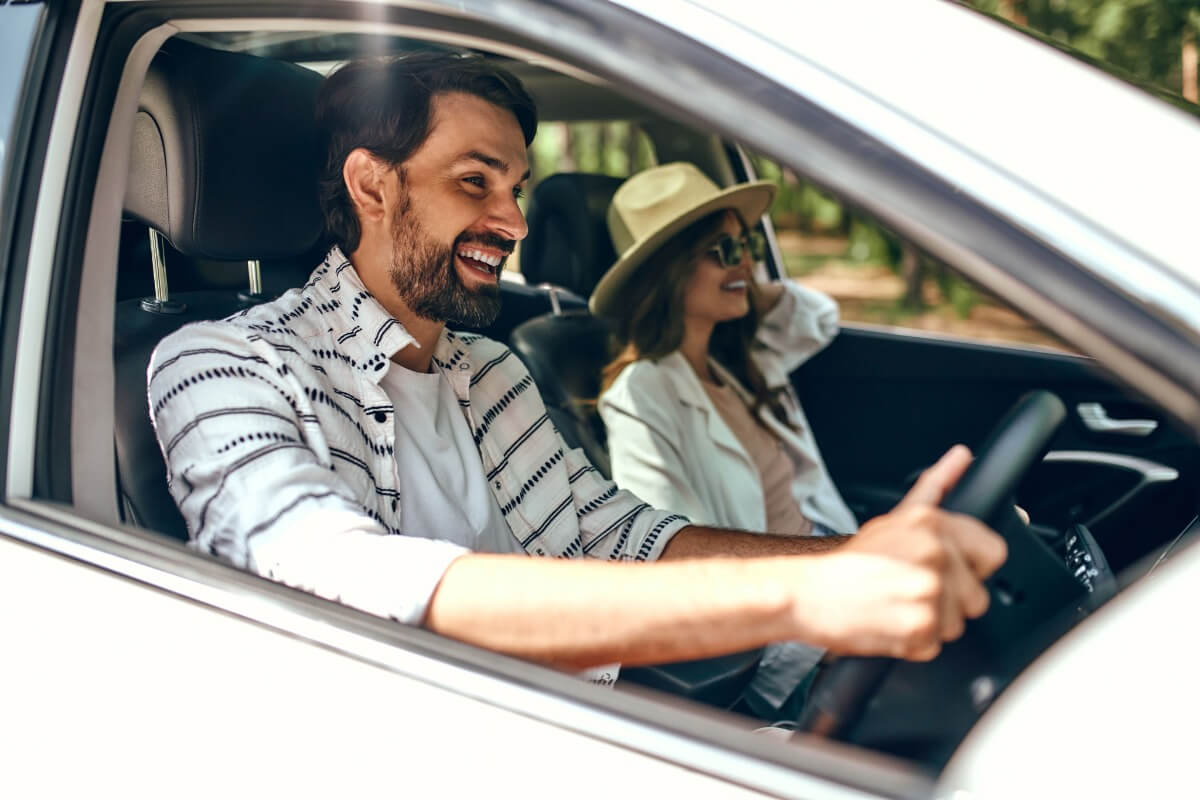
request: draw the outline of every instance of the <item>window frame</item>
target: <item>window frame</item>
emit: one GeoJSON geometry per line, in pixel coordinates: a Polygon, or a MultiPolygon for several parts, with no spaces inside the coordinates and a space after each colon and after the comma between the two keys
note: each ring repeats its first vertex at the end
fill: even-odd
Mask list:
{"type": "MultiPolygon", "coordinates": [[[[305,29],[307,24],[410,30],[411,23],[348,20],[351,8],[303,19],[254,17],[247,9],[237,9],[250,23],[212,21],[208,15],[229,15],[229,7],[182,3],[178,10],[132,3],[95,3],[73,33],[69,62],[87,69],[69,71],[78,90],[60,96],[55,134],[71,146],[58,154],[63,186],[57,218],[40,209],[43,234],[54,224],[54,250],[28,262],[53,265],[43,283],[44,299],[27,294],[22,322],[31,331],[41,315],[27,313],[41,301],[45,313],[35,443],[27,493],[9,487],[1,534],[122,577],[378,665],[555,725],[575,730],[740,786],[787,796],[904,796],[929,793],[930,779],[909,766],[834,744],[815,749],[775,743],[732,725],[722,712],[676,708],[630,693],[608,691],[540,667],[446,639],[421,629],[400,626],[243,572],[148,533],[116,526],[111,511],[84,508],[79,499],[80,477],[104,482],[100,455],[112,445],[102,426],[80,424],[112,413],[104,398],[111,394],[111,308],[94,289],[115,285],[118,210],[103,202],[123,182],[122,126],[132,123],[136,92],[155,45],[148,38],[162,33],[253,24],[276,30],[305,29]],[[385,645],[384,652],[345,643],[347,631],[385,645]],[[454,664],[466,672],[451,681],[437,668],[454,664]],[[89,379],[106,372],[108,383],[97,396],[89,379]],[[432,657],[420,668],[413,667],[412,652],[432,657]],[[79,448],[91,448],[91,460],[79,457],[79,448]],[[275,612],[262,614],[265,599],[275,612]],[[326,624],[314,631],[314,616],[326,624]],[[105,137],[83,134],[106,129],[105,137]]],[[[433,33],[462,25],[461,17],[417,11],[436,39],[479,44],[479,34],[433,33]]],[[[29,377],[18,388],[29,389],[29,377]]]]}

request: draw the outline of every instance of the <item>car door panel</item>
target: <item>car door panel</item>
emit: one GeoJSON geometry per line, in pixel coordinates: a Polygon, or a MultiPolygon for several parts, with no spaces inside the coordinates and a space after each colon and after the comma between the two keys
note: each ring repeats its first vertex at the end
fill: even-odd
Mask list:
{"type": "Polygon", "coordinates": [[[1198,467],[1196,446],[1159,412],[1109,381],[1088,358],[1041,349],[990,344],[848,326],[835,341],[793,375],[793,382],[835,482],[861,521],[891,508],[921,470],[957,441],[978,448],[994,425],[1023,393],[1040,387],[1057,393],[1069,409],[1068,418],[1054,439],[1046,461],[1033,470],[1018,490],[1017,501],[1031,512],[1034,523],[1058,531],[1073,523],[1088,523],[1118,570],[1180,530],[1195,513],[1198,467]],[[1095,405],[1101,406],[1116,427],[1095,424],[1095,405]]]}

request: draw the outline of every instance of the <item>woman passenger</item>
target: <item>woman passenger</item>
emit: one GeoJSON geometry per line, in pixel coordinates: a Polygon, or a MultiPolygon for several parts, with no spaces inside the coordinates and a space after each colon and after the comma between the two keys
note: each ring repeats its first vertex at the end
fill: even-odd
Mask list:
{"type": "MultiPolygon", "coordinates": [[[[789,373],[830,342],[837,330],[837,307],[830,297],[790,282],[756,284],[753,271],[764,255],[763,235],[748,227],[760,218],[774,197],[775,185],[762,180],[721,190],[692,164],[673,162],[635,174],[616,191],[607,214],[618,260],[599,282],[590,300],[590,310],[614,323],[618,355],[604,370],[598,408],[605,425],[614,481],[653,506],[685,514],[696,524],[797,536],[855,532],[858,523],[831,480],[789,381],[789,373]]],[[[746,700],[758,716],[773,716],[820,657],[821,652],[797,643],[769,648],[746,700]]]]}
{"type": "Polygon", "coordinates": [[[618,345],[616,358],[604,369],[599,409],[606,427],[614,479],[652,505],[686,514],[694,523],[784,534],[853,533],[858,523],[831,481],[801,408],[790,387],[789,374],[831,341],[837,330],[837,306],[828,296],[792,282],[756,284],[753,266],[763,258],[764,238],[745,223],[758,220],[773,198],[774,185],[766,180],[720,190],[692,164],[676,163],[652,168],[630,178],[614,195],[608,217],[619,259],[599,282],[589,304],[593,313],[613,321],[618,345]]]}

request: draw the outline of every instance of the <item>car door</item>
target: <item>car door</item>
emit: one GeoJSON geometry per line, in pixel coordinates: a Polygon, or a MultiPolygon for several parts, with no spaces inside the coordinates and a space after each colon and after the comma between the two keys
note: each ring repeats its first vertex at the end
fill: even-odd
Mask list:
{"type": "MultiPolygon", "coordinates": [[[[277,6],[265,5],[108,3],[98,0],[77,5],[0,5],[0,25],[9,33],[10,10],[30,9],[28,32],[19,100],[0,94],[14,114],[15,138],[7,132],[0,252],[4,253],[2,442],[5,489],[0,511],[1,746],[9,757],[0,773],[0,796],[67,796],[110,789],[131,796],[242,794],[366,794],[467,795],[518,787],[523,796],[606,796],[665,785],[690,797],[865,797],[928,794],[928,777],[909,766],[865,757],[849,748],[798,748],[752,734],[749,723],[697,708],[676,708],[636,692],[615,693],[554,671],[391,623],[251,575],[155,533],[120,524],[113,467],[113,304],[123,182],[140,81],[158,45],[175,33],[256,29],[286,38],[328,26],[335,31],[454,42],[466,36],[504,52],[518,24],[497,25],[486,4],[381,8],[314,4],[303,17],[263,21],[277,6]]],[[[537,48],[565,38],[556,18],[536,3],[523,3],[520,26],[534,25],[537,48]]],[[[570,52],[585,52],[595,42],[572,27],[570,52]]],[[[622,11],[616,18],[634,32],[647,21],[622,11]]]]}
{"type": "MultiPolygon", "coordinates": [[[[820,192],[851,235],[789,228],[793,214],[771,212],[769,271],[825,291],[842,302],[840,335],[792,374],[792,381],[835,483],[861,523],[892,508],[921,471],[956,442],[978,449],[1008,410],[1026,393],[1042,388],[1058,395],[1068,411],[1042,462],[1025,477],[1014,498],[1049,542],[1059,542],[1070,527],[1083,524],[1094,534],[1115,570],[1123,571],[1181,531],[1196,515],[1195,497],[1200,496],[1200,453],[1189,433],[1148,402],[1120,386],[1090,359],[1074,353],[1060,339],[959,277],[947,279],[944,268],[883,227],[870,215],[841,202],[836,194],[820,192]],[[900,261],[904,253],[919,267],[915,293],[922,298],[914,310],[902,292],[913,292],[897,274],[905,265],[897,262],[891,270],[874,262],[900,261]],[[862,259],[850,252],[857,242],[879,250],[862,259]],[[795,263],[806,249],[823,255],[806,255],[798,270],[795,263]],[[958,328],[959,334],[939,334],[937,327],[958,328]],[[951,300],[965,295],[969,301],[956,306],[951,300]]],[[[731,161],[742,177],[769,177],[781,184],[776,209],[797,202],[783,194],[796,182],[767,160],[730,146],[731,161]]]]}
{"type": "MultiPolygon", "coordinates": [[[[1188,278],[1152,300],[1161,264],[1186,272],[1195,257],[1180,235],[1187,223],[1175,222],[1143,240],[1144,251],[1164,250],[1150,259],[1128,253],[1133,198],[1171,199],[1175,188],[1146,170],[1128,150],[1113,143],[1102,146],[1086,133],[1050,140],[1035,133],[1045,121],[1024,120],[1021,103],[999,114],[987,98],[1020,90],[1026,98],[1037,94],[1040,76],[1060,75],[1077,114],[1114,115],[1117,107],[1155,118],[1162,139],[1195,136],[1195,120],[1126,88],[1120,101],[1089,105],[1069,94],[1099,77],[1061,54],[1045,54],[1048,61],[1019,76],[997,68],[985,88],[980,71],[947,71],[941,50],[996,53],[981,60],[1007,64],[1001,52],[1029,45],[1017,35],[982,26],[968,12],[932,3],[912,12],[954,35],[934,53],[911,59],[894,52],[888,60],[852,55],[860,43],[803,26],[766,34],[798,58],[793,71],[778,77],[863,123],[855,132],[830,122],[829,135],[798,139],[787,160],[764,144],[755,150],[787,164],[860,215],[891,230],[915,250],[947,264],[998,295],[1015,298],[1045,325],[1151,396],[1158,384],[1145,379],[1144,367],[1174,371],[1188,384],[1195,373],[1187,337],[1176,333],[1195,318],[1188,278]],[[974,269],[965,252],[1003,266],[1004,278],[974,269]],[[1112,342],[1122,342],[1132,357],[1107,357],[1112,342]],[[909,171],[901,154],[919,152],[921,165],[909,171]],[[929,87],[957,87],[954,103],[929,87]],[[946,235],[940,245],[924,238],[931,229],[946,235]],[[1104,153],[1103,159],[1079,145],[1084,139],[1104,153]]],[[[1122,568],[1181,530],[1196,512],[1197,460],[1191,411],[1182,410],[1195,391],[1183,388],[1173,421],[1165,417],[1161,395],[1155,402],[1120,387],[1087,359],[1025,347],[996,346],[925,333],[857,326],[851,318],[834,344],[798,371],[794,380],[834,479],[862,517],[889,507],[916,473],[957,440],[979,447],[991,426],[1021,394],[1036,387],[1059,393],[1070,413],[1051,449],[1051,460],[1031,474],[1016,498],[1049,528],[1082,521],[1090,525],[1122,568]]],[[[851,6],[828,12],[853,28],[851,6]]],[[[872,53],[892,47],[875,39],[882,27],[871,28],[872,53]]],[[[878,17],[897,24],[902,12],[889,6],[878,17]]],[[[730,3],[711,2],[729,14],[730,3]]],[[[905,11],[904,26],[917,22],[905,11]]]]}
{"type": "Polygon", "coordinates": [[[978,448],[996,423],[1022,395],[1037,388],[1052,391],[1062,399],[1069,412],[1046,457],[1018,489],[1016,501],[1029,511],[1035,525],[1060,532],[1075,524],[1088,524],[1118,572],[1164,542],[1148,532],[1179,532],[1194,515],[1199,463],[1195,444],[1156,408],[1112,384],[1088,358],[1040,349],[963,340],[908,331],[845,326],[834,343],[794,374],[794,382],[834,479],[861,521],[892,507],[920,470],[955,442],[978,448]]]}

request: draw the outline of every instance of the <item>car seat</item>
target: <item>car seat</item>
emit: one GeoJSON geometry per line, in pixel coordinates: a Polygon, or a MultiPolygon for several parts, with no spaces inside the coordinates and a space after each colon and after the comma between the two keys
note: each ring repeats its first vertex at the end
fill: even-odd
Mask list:
{"type": "Polygon", "coordinates": [[[114,362],[116,377],[115,444],[123,520],[186,540],[187,530],[167,487],[165,465],[148,416],[146,370],[153,349],[162,338],[188,322],[223,318],[265,298],[260,286],[199,288],[171,295],[166,282],[167,268],[196,287],[195,266],[203,260],[248,263],[293,258],[320,249],[322,222],[316,191],[316,147],[313,117],[320,74],[289,63],[208,49],[181,39],[168,40],[150,65],[140,96],[124,210],[131,233],[123,236],[119,285],[130,285],[129,273],[154,274],[155,297],[119,299],[115,315],[114,362]],[[139,224],[148,227],[152,264],[146,263],[136,235],[139,224]]]}
{"type": "MultiPolygon", "coordinates": [[[[583,308],[542,315],[515,327],[509,345],[527,365],[541,393],[551,419],[569,446],[582,448],[597,469],[611,479],[603,425],[595,408],[602,368],[610,359],[610,326],[583,308]]],[[[606,221],[608,203],[623,180],[602,175],[560,172],[541,181],[531,194],[528,212],[529,233],[521,249],[521,270],[528,281],[557,285],[586,297],[616,259],[606,221]]],[[[754,673],[761,655],[761,648],[712,658],[670,664],[622,668],[621,681],[646,686],[727,709],[735,704],[754,673]]]]}
{"type": "MultiPolygon", "coordinates": [[[[527,366],[542,395],[550,417],[569,446],[582,448],[591,461],[607,477],[611,477],[604,430],[595,406],[600,389],[600,372],[611,356],[609,324],[581,309],[540,316],[516,326],[508,342],[527,366]]],[[[606,224],[606,212],[612,196],[623,181],[619,178],[587,173],[559,173],[542,180],[531,194],[528,213],[529,233],[521,249],[521,270],[528,281],[560,286],[586,298],[616,258],[606,224]]]]}

